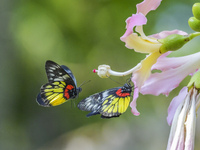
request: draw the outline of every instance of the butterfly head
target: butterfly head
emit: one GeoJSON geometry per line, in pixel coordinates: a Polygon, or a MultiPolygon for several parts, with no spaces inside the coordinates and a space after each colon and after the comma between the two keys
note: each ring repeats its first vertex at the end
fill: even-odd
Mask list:
{"type": "Polygon", "coordinates": [[[76,91],[77,89],[77,93],[79,93],[83,90],[82,89],[81,87],[77,87],[76,91]]]}
{"type": "Polygon", "coordinates": [[[125,83],[123,87],[121,89],[122,94],[124,92],[132,92],[133,88],[132,90],[133,86],[132,87],[130,83],[125,83]]]}

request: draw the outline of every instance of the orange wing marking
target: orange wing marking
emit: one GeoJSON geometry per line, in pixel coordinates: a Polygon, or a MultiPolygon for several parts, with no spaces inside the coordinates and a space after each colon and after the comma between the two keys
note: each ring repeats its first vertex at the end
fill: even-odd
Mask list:
{"type": "Polygon", "coordinates": [[[64,92],[64,96],[68,99],[70,98],[69,92],[68,91],[73,89],[75,88],[71,85],[67,85],[64,92]]]}
{"type": "Polygon", "coordinates": [[[121,97],[131,96],[130,95],[130,93],[122,93],[120,88],[119,90],[117,90],[116,94],[121,97]]]}

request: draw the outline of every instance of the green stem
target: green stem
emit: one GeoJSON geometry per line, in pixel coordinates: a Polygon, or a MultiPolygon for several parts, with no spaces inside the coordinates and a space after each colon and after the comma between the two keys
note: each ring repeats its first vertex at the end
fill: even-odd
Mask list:
{"type": "Polygon", "coordinates": [[[200,36],[200,32],[194,32],[196,33],[191,33],[189,36],[189,38],[190,40],[194,38],[195,37],[200,36]]]}

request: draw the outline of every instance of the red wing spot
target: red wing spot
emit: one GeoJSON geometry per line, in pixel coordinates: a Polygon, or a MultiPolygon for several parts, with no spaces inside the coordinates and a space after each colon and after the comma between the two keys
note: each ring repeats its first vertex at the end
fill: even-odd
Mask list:
{"type": "Polygon", "coordinates": [[[67,85],[66,89],[71,90],[74,88],[72,85],[67,85]]]}
{"type": "Polygon", "coordinates": [[[71,85],[67,85],[64,92],[64,96],[68,99],[70,98],[69,91],[70,89],[71,91],[74,87],[71,85]]]}
{"type": "Polygon", "coordinates": [[[123,97],[130,96],[130,93],[122,93],[120,88],[116,93],[118,96],[123,97]]]}
{"type": "Polygon", "coordinates": [[[68,99],[69,99],[69,95],[68,90],[67,88],[64,93],[64,96],[68,99]]]}

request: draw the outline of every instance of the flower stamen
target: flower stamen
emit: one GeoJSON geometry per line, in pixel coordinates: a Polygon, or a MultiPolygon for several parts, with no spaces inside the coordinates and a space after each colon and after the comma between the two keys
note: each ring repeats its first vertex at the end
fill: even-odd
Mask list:
{"type": "Polygon", "coordinates": [[[136,71],[141,67],[141,63],[137,64],[136,66],[129,70],[124,72],[119,72],[111,70],[110,66],[108,65],[102,65],[98,66],[98,70],[96,69],[93,70],[93,72],[98,74],[99,76],[99,77],[103,78],[107,78],[111,75],[116,76],[125,76],[130,74],[136,71]]]}

